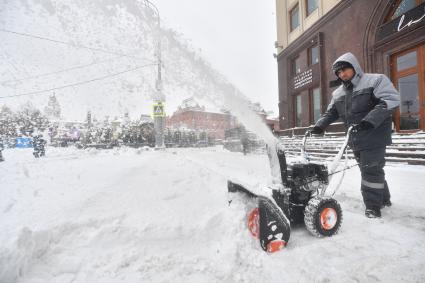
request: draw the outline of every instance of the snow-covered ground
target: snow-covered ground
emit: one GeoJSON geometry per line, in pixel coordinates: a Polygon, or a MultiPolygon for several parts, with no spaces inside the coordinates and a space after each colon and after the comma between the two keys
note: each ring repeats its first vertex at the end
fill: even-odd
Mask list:
{"type": "Polygon", "coordinates": [[[246,229],[246,212],[242,202],[233,202],[229,207],[226,182],[230,178],[253,184],[267,183],[270,175],[267,157],[263,155],[246,155],[231,153],[218,147],[205,149],[170,149],[159,151],[129,149],[97,150],[57,149],[48,147],[47,158],[34,159],[30,150],[4,150],[6,161],[0,164],[0,282],[230,282],[425,282],[425,202],[424,183],[425,167],[388,164],[385,170],[392,194],[393,207],[383,209],[383,219],[366,219],[359,189],[360,181],[358,169],[354,168],[346,173],[342,186],[336,195],[343,209],[344,219],[339,235],[329,238],[319,239],[310,235],[304,227],[293,227],[289,244],[283,251],[272,254],[264,253],[246,229]]]}

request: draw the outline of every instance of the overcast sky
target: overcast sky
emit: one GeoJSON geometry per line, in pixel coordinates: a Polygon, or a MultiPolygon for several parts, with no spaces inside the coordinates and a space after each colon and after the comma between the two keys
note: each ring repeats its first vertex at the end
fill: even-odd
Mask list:
{"type": "Polygon", "coordinates": [[[164,26],[175,30],[184,34],[184,38],[189,39],[195,49],[201,49],[200,54],[215,68],[223,74],[254,102],[260,102],[266,110],[272,110],[277,117],[278,113],[277,63],[273,56],[276,37],[275,2],[274,0],[169,0],[151,0],[159,9],[164,26]]]}

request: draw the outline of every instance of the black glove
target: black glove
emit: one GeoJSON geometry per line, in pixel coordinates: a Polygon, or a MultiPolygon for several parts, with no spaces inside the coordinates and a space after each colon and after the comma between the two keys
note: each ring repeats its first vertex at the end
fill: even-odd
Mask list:
{"type": "Polygon", "coordinates": [[[374,128],[374,125],[371,123],[367,121],[364,120],[362,121],[358,124],[353,126],[353,130],[351,131],[356,132],[367,130],[374,128]]]}
{"type": "Polygon", "coordinates": [[[316,135],[322,135],[324,132],[325,131],[321,128],[317,126],[314,126],[312,130],[310,132],[311,134],[316,135]]]}

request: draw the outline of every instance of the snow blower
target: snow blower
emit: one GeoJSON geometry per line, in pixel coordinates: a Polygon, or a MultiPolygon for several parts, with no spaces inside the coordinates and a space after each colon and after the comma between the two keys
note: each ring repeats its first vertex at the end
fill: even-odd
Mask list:
{"type": "Polygon", "coordinates": [[[329,166],[319,162],[312,162],[305,151],[305,147],[309,132],[305,134],[302,143],[300,160],[292,163],[287,163],[282,144],[276,144],[275,148],[267,147],[271,167],[275,166],[271,157],[271,151],[276,149],[280,171],[281,185],[274,185],[260,189],[234,182],[228,180],[228,193],[242,193],[255,203],[255,207],[248,215],[248,228],[252,235],[258,239],[263,250],[271,253],[278,251],[285,247],[289,241],[291,224],[297,224],[304,223],[308,231],[318,237],[329,237],[335,235],[341,226],[342,218],[342,211],[338,202],[330,196],[325,194],[331,177],[335,172],[347,146],[352,127],[349,127],[343,145],[329,166]]]}

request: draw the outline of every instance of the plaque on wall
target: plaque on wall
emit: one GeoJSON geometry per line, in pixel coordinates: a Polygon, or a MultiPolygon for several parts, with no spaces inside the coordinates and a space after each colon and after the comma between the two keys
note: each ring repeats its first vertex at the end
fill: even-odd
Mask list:
{"type": "Polygon", "coordinates": [[[309,68],[294,76],[292,80],[292,90],[294,93],[298,93],[302,91],[310,88],[318,84],[320,78],[319,73],[319,64],[316,64],[309,67],[309,68]]]}

